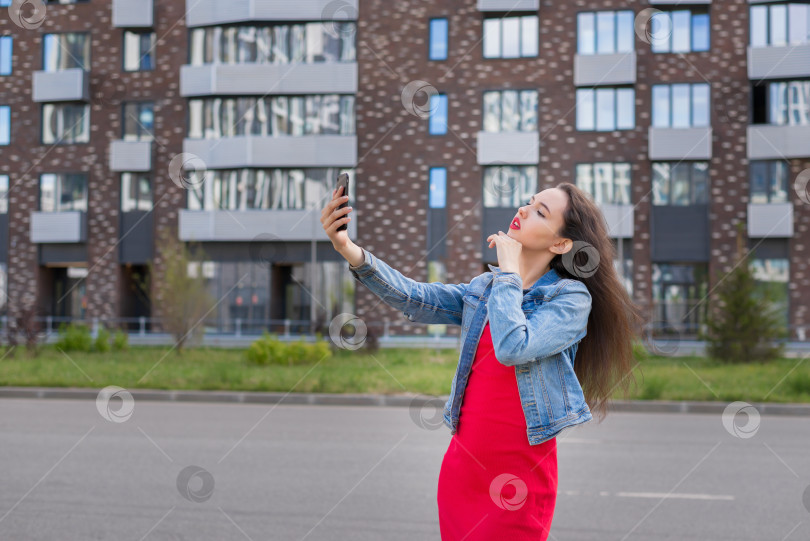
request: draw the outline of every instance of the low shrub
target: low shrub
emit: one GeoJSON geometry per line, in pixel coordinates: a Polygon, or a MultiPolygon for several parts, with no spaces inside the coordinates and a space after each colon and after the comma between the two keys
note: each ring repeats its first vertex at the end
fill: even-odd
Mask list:
{"type": "Polygon", "coordinates": [[[307,343],[303,339],[293,342],[282,342],[275,336],[265,332],[262,337],[253,342],[246,351],[247,360],[253,364],[264,365],[301,365],[310,364],[331,356],[331,350],[328,343],[317,337],[315,343],[307,343]]]}
{"type": "Polygon", "coordinates": [[[72,323],[69,325],[62,323],[59,328],[59,337],[55,346],[63,351],[75,351],[88,352],[92,350],[93,342],[90,329],[85,325],[72,323]]]}

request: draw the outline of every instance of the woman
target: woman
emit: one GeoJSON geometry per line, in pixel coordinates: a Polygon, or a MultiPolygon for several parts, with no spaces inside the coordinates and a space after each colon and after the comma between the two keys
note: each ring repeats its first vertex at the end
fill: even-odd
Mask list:
{"type": "Polygon", "coordinates": [[[556,503],[557,483],[556,435],[592,419],[592,411],[604,420],[609,399],[617,387],[627,392],[632,375],[633,341],[641,332],[642,315],[625,290],[613,267],[614,251],[601,211],[583,191],[567,181],[534,195],[518,211],[507,231],[488,236],[489,247],[497,249],[498,266],[464,284],[421,283],[411,280],[353,242],[337,227],[350,221],[351,207],[336,209],[348,198],[336,190],[322,212],[321,222],[335,249],[349,262],[352,274],[385,302],[403,312],[412,322],[460,324],[462,349],[443,419],[453,436],[442,463],[437,496],[442,540],[547,540],[556,503]]]}

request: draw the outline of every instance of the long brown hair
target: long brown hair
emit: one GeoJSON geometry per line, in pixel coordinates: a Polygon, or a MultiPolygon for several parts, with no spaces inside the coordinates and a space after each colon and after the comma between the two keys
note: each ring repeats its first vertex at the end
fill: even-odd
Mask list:
{"type": "Polygon", "coordinates": [[[592,297],[592,306],[587,325],[587,332],[578,347],[575,359],[575,371],[590,409],[602,421],[606,415],[610,397],[618,387],[626,397],[631,381],[635,384],[633,347],[635,339],[641,334],[644,320],[643,311],[633,301],[619,278],[613,263],[616,251],[609,237],[604,217],[600,209],[588,195],[572,183],[563,182],[554,186],[568,194],[568,205],[563,215],[564,224],[558,235],[574,240],[574,247],[568,254],[556,255],[549,264],[560,276],[580,280],[586,285],[592,297]],[[583,273],[577,269],[587,269],[583,273]]]}

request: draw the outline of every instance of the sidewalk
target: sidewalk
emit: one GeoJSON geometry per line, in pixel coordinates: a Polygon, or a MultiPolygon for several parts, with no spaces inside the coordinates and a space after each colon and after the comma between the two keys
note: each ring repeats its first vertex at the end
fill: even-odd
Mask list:
{"type": "MultiPolygon", "coordinates": [[[[206,402],[305,405],[326,405],[420,407],[428,403],[444,404],[448,397],[410,394],[388,395],[363,394],[291,393],[269,392],[207,391],[128,389],[135,400],[181,402],[206,402]]],[[[614,401],[609,411],[652,413],[699,413],[722,414],[729,403],[718,401],[636,401],[614,401]]],[[[95,400],[101,389],[90,388],[4,387],[0,387],[0,398],[72,399],[95,400]]],[[[751,403],[760,414],[775,415],[810,416],[810,404],[780,403],[751,403]]]]}

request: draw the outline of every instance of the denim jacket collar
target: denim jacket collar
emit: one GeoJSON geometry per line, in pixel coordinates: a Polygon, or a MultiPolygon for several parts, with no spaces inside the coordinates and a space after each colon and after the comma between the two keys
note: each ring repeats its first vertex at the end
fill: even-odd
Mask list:
{"type": "MultiPolygon", "coordinates": [[[[529,289],[530,290],[543,285],[551,284],[557,282],[561,278],[554,268],[550,268],[550,270],[540,277],[529,289]]],[[[489,278],[493,278],[495,274],[499,273],[503,273],[499,266],[495,266],[491,264],[488,264],[489,269],[494,275],[489,278]]]]}

